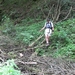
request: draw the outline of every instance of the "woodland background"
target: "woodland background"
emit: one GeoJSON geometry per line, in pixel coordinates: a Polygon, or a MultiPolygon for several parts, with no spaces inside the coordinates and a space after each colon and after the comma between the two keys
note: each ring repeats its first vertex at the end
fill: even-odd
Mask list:
{"type": "Polygon", "coordinates": [[[75,0],[0,0],[0,75],[74,75],[75,73],[75,52],[75,0]],[[45,46],[44,31],[40,32],[39,32],[42,27],[43,27],[45,22],[47,18],[51,18],[49,19],[53,22],[55,30],[54,31],[50,39],[50,45],[47,49],[45,46]]]}

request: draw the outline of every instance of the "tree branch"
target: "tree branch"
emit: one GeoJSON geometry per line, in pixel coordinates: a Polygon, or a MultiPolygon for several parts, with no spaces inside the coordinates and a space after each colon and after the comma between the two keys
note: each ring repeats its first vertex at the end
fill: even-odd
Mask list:
{"type": "Polygon", "coordinates": [[[47,15],[46,20],[49,16],[52,9],[54,5],[54,3],[49,11],[48,16],[47,15]]]}
{"type": "Polygon", "coordinates": [[[56,21],[58,21],[59,17],[61,13],[60,14],[61,5],[58,10],[58,15],[57,13],[56,21]]]}
{"type": "Polygon", "coordinates": [[[69,16],[72,10],[72,6],[71,6],[69,11],[65,18],[62,20],[66,20],[69,16]]]}
{"type": "Polygon", "coordinates": [[[41,35],[33,42],[28,46],[30,47],[34,46],[34,44],[44,36],[44,35],[45,34],[41,35]]]}

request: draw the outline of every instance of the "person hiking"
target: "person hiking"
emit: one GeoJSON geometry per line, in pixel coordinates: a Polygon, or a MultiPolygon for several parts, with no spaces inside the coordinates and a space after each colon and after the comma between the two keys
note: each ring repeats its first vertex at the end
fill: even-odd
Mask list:
{"type": "Polygon", "coordinates": [[[49,46],[49,40],[52,33],[53,30],[54,32],[54,27],[52,22],[48,19],[47,18],[47,22],[46,20],[44,27],[40,30],[41,32],[44,28],[45,30],[44,34],[45,34],[46,46],[49,46]]]}

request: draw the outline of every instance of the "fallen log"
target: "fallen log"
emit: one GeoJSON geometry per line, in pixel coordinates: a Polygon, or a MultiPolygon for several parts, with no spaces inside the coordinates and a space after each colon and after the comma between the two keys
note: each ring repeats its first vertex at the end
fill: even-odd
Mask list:
{"type": "Polygon", "coordinates": [[[38,63],[33,61],[28,62],[18,61],[18,63],[26,64],[35,65],[38,63]]]}
{"type": "Polygon", "coordinates": [[[44,35],[45,34],[41,35],[33,42],[28,46],[30,47],[34,46],[34,44],[44,36],[44,35]]]}

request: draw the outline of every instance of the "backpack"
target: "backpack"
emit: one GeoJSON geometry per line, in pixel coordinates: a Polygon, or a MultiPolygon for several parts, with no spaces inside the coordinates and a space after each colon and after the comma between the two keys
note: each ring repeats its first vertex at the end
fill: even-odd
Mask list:
{"type": "Polygon", "coordinates": [[[47,22],[45,28],[49,28],[52,29],[52,25],[50,21],[48,24],[47,22]]]}

